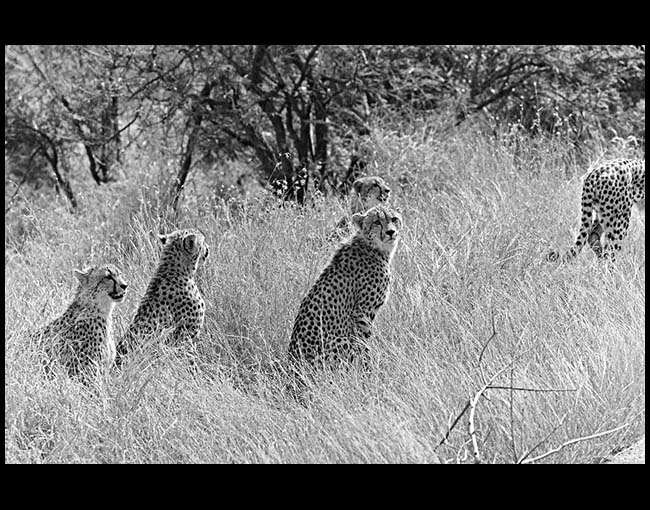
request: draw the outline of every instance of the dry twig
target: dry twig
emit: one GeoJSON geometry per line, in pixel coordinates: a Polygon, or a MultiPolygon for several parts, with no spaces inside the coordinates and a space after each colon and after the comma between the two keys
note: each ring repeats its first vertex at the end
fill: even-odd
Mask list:
{"type": "Polygon", "coordinates": [[[443,438],[440,442],[436,447],[436,449],[440,446],[445,443],[449,436],[451,432],[454,428],[460,419],[462,417],[469,407],[469,400],[468,402],[465,406],[461,412],[455,419],[449,428],[448,428],[447,432],[443,438]]]}
{"type": "Polygon", "coordinates": [[[583,441],[596,438],[605,435],[618,431],[629,426],[629,423],[626,423],[618,427],[603,432],[577,438],[570,440],[562,444],[556,448],[552,449],[545,453],[533,458],[527,459],[524,457],[520,458],[517,462],[517,464],[530,464],[549,456],[560,451],[564,448],[573,444],[583,441]]]}

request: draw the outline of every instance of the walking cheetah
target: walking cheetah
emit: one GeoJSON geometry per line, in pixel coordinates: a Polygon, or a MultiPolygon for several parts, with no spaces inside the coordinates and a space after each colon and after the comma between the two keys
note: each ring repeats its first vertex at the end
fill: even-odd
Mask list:
{"type": "Polygon", "coordinates": [[[199,262],[206,259],[209,254],[209,248],[202,233],[197,230],[178,230],[166,235],[159,235],[163,248],[159,264],[147,288],[145,295],[125,336],[117,345],[117,363],[121,364],[125,355],[138,341],[157,333],[161,333],[163,329],[174,328],[171,342],[176,343],[184,337],[193,340],[197,337],[203,325],[205,313],[205,304],[194,279],[199,262]]]}
{"type": "Polygon", "coordinates": [[[363,213],[357,213],[351,218],[358,231],[349,239],[344,241],[301,303],[294,325],[288,349],[289,359],[293,362],[303,360],[314,366],[322,364],[336,364],[340,361],[353,361],[358,354],[365,366],[368,358],[368,349],[366,343],[370,336],[372,323],[378,310],[387,301],[391,276],[391,261],[396,249],[402,226],[402,219],[399,213],[383,205],[378,205],[363,213]]]}
{"type": "Polygon", "coordinates": [[[99,375],[103,370],[107,371],[114,362],[116,353],[115,342],[112,335],[112,314],[115,304],[123,301],[128,286],[118,269],[113,264],[87,267],[82,270],[73,270],[79,282],[73,301],[62,315],[41,330],[34,334],[33,338],[43,342],[48,358],[58,360],[67,370],[71,376],[99,375]]]}
{"type": "MultiPolygon", "coordinates": [[[[586,240],[598,258],[608,258],[613,262],[621,248],[621,244],[627,235],[632,206],[636,204],[644,216],[645,204],[645,160],[618,159],[605,162],[591,169],[584,178],[581,202],[582,213],[580,230],[574,246],[562,256],[563,262],[572,259],[579,254],[586,240]]],[[[551,251],[547,256],[548,261],[556,261],[561,257],[557,251],[551,251]]]]}
{"type": "MultiPolygon", "coordinates": [[[[352,215],[364,212],[377,205],[386,204],[390,196],[391,189],[381,177],[377,176],[361,177],[353,182],[353,192],[350,205],[352,215]]],[[[331,240],[340,240],[348,236],[351,232],[351,224],[350,217],[346,213],[337,223],[335,227],[328,237],[331,240]]]]}

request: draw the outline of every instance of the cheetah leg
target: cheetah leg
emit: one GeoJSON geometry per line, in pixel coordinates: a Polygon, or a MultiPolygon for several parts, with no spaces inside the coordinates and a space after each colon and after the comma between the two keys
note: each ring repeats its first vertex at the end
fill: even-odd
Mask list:
{"type": "Polygon", "coordinates": [[[185,340],[189,340],[193,342],[197,339],[199,332],[201,328],[201,324],[193,321],[191,322],[186,321],[181,324],[177,325],[172,335],[171,341],[172,345],[177,345],[181,342],[185,340]]]}
{"type": "MultiPolygon", "coordinates": [[[[579,254],[587,240],[594,251],[601,249],[592,234],[594,220],[593,217],[594,214],[593,195],[585,182],[582,193],[581,200],[581,222],[580,229],[575,242],[575,246],[566,252],[561,258],[565,262],[574,258],[579,254]]],[[[545,256],[548,261],[554,262],[560,259],[560,252],[552,250],[545,256]]]]}
{"type": "Polygon", "coordinates": [[[641,199],[635,204],[640,217],[643,223],[644,226],[645,224],[645,198],[641,199]]]}
{"type": "Polygon", "coordinates": [[[374,312],[369,316],[360,312],[358,312],[354,315],[352,329],[352,338],[351,359],[358,359],[361,363],[363,369],[367,370],[369,366],[370,356],[369,350],[367,346],[367,341],[371,336],[371,329],[374,318],[374,312]]]}
{"type": "MultiPolygon", "coordinates": [[[[593,214],[594,216],[594,207],[592,201],[592,194],[587,190],[583,188],[583,192],[581,202],[582,213],[580,230],[575,241],[575,246],[570,249],[563,257],[563,261],[567,261],[576,257],[580,252],[586,242],[593,235],[594,223],[593,214]]],[[[595,245],[590,240],[590,244],[593,250],[595,245]]]]}
{"type": "Polygon", "coordinates": [[[587,239],[590,246],[593,251],[599,258],[602,257],[602,251],[601,238],[603,231],[602,225],[599,220],[594,221],[594,226],[589,234],[588,239],[587,239]]]}
{"type": "Polygon", "coordinates": [[[128,355],[128,350],[127,344],[129,340],[121,336],[116,343],[116,349],[115,364],[118,368],[122,366],[124,358],[128,355]]]}
{"type": "Polygon", "coordinates": [[[617,255],[620,251],[622,247],[622,243],[628,234],[629,222],[631,214],[631,205],[627,204],[613,208],[618,213],[616,219],[612,213],[607,218],[607,223],[603,229],[603,257],[614,263],[617,255]]]}

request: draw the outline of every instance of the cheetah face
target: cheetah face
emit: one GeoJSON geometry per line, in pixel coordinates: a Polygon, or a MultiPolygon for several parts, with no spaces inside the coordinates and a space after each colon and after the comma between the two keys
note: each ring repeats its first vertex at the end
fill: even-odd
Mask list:
{"type": "Polygon", "coordinates": [[[372,208],[365,213],[358,213],[354,215],[352,219],[362,235],[382,251],[392,252],[396,246],[402,227],[402,218],[399,212],[383,205],[379,205],[372,208]]]}
{"type": "Polygon", "coordinates": [[[75,274],[79,281],[80,287],[83,291],[90,293],[99,302],[108,304],[113,303],[119,303],[124,301],[125,296],[128,285],[117,268],[109,263],[105,265],[95,266],[88,267],[82,270],[74,270],[75,274]]]}
{"type": "Polygon", "coordinates": [[[169,234],[158,235],[164,246],[163,251],[174,251],[184,259],[188,259],[196,267],[199,261],[203,261],[207,259],[209,255],[209,247],[206,242],[203,234],[199,231],[195,229],[188,229],[175,231],[169,234]]]}
{"type": "Polygon", "coordinates": [[[384,203],[388,200],[391,191],[388,185],[381,177],[375,176],[358,178],[353,184],[353,188],[356,193],[356,197],[357,203],[355,207],[357,211],[366,210],[377,205],[384,203]]]}

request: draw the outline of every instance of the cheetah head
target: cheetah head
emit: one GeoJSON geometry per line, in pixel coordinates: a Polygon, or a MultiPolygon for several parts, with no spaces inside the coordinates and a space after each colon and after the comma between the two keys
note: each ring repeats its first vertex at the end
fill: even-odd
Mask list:
{"type": "Polygon", "coordinates": [[[384,203],[388,200],[391,191],[388,185],[381,177],[375,176],[358,178],[353,184],[353,188],[356,194],[353,200],[352,206],[353,212],[360,212],[365,211],[374,206],[384,203]]]}
{"type": "Polygon", "coordinates": [[[352,220],[359,231],[356,236],[361,236],[381,251],[392,254],[397,246],[402,227],[402,218],[400,212],[384,205],[379,205],[372,208],[365,213],[358,213],[353,215],[352,220]]]}
{"type": "Polygon", "coordinates": [[[117,268],[110,264],[89,266],[81,270],[75,269],[74,273],[79,282],[78,292],[83,294],[99,304],[102,309],[124,301],[125,296],[128,285],[117,268]]]}
{"type": "Polygon", "coordinates": [[[199,261],[204,261],[209,255],[209,247],[206,242],[204,235],[198,230],[194,229],[176,230],[169,234],[161,234],[159,237],[163,245],[163,253],[172,253],[184,260],[189,261],[196,271],[199,261]]]}

